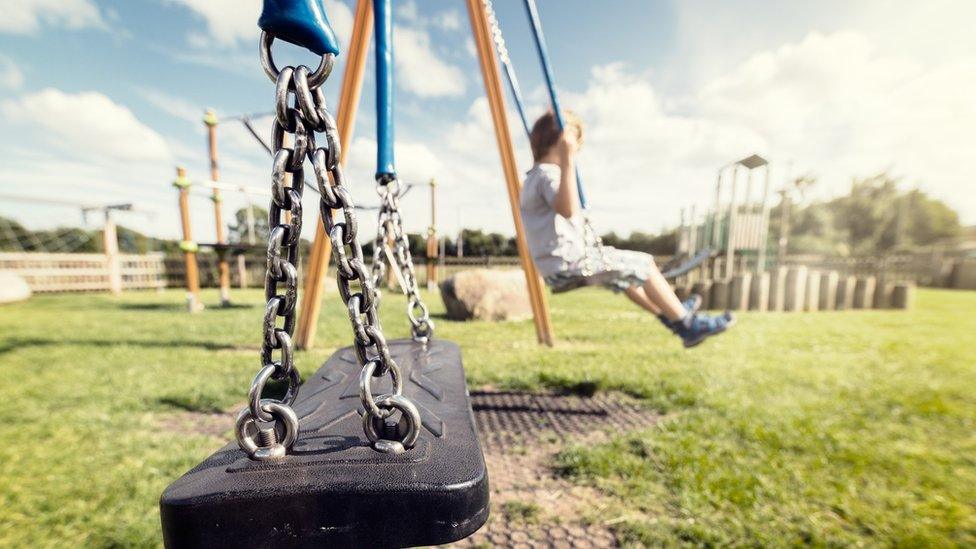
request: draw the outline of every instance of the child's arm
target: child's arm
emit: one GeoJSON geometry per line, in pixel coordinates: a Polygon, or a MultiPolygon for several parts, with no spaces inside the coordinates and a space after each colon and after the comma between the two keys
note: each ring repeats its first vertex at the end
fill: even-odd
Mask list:
{"type": "Polygon", "coordinates": [[[575,156],[578,149],[578,139],[574,132],[565,130],[555,147],[557,152],[561,174],[560,179],[560,185],[553,204],[554,208],[558,214],[568,219],[578,214],[580,209],[575,170],[575,156]]]}

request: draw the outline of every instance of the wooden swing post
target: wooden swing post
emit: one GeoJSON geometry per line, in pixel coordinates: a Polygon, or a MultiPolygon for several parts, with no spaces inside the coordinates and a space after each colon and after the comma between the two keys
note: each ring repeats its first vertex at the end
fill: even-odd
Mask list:
{"type": "Polygon", "coordinates": [[[528,249],[524,226],[522,221],[519,198],[521,189],[513,145],[507,119],[499,72],[498,62],[493,49],[487,16],[480,0],[466,0],[475,43],[478,51],[479,62],[492,115],[496,139],[500,154],[516,233],[516,237],[521,264],[526,278],[538,341],[551,347],[553,343],[553,335],[546,296],[541,278],[536,269],[528,249]]]}
{"type": "MultiPolygon", "coordinates": [[[[337,122],[340,144],[340,164],[345,166],[361,93],[365,64],[373,27],[373,16],[371,0],[358,0],[342,83],[337,114],[337,122]]],[[[331,255],[331,243],[322,223],[316,223],[316,232],[305,273],[304,289],[300,305],[302,313],[299,317],[296,329],[295,342],[299,349],[309,349],[314,344],[315,330],[321,309],[324,281],[331,255]]]]}

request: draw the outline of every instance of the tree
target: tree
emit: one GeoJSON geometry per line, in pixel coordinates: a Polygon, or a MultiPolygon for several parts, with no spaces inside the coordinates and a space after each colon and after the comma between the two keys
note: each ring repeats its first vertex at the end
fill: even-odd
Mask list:
{"type": "MultiPolygon", "coordinates": [[[[244,207],[236,211],[234,215],[233,222],[228,229],[228,242],[234,244],[246,244],[251,242],[249,235],[248,207],[244,207]]],[[[259,244],[268,240],[270,233],[268,222],[268,210],[257,206],[252,206],[253,210],[254,230],[254,242],[259,244]]]]}

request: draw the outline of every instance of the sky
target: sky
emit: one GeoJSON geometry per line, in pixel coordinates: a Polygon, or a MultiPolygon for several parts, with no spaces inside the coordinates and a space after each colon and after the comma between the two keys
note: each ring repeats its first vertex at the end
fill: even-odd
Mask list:
{"type": "MultiPolygon", "coordinates": [[[[976,2],[883,0],[801,2],[694,0],[537,0],[563,105],[579,113],[588,127],[580,159],[594,223],[600,232],[658,231],[678,223],[682,208],[700,215],[713,203],[718,168],[755,152],[770,159],[773,191],[803,173],[818,177],[806,200],[837,196],[849,189],[852,179],[890,171],[905,189],[917,187],[949,203],[968,225],[976,223],[976,37],[976,2]]],[[[173,169],[182,164],[195,182],[209,179],[203,111],[211,107],[222,117],[270,111],[274,86],[262,72],[257,51],[260,0],[5,0],[0,26],[0,195],[29,195],[95,204],[131,202],[145,213],[118,213],[118,222],[170,239],[180,234],[173,169]]],[[[420,232],[430,223],[426,181],[438,181],[438,228],[452,234],[459,226],[514,233],[505,186],[464,2],[457,0],[395,0],[397,163],[401,180],[419,185],[403,201],[406,230],[420,232]]],[[[533,118],[547,109],[547,99],[521,1],[496,0],[499,20],[533,118]]],[[[238,122],[224,119],[218,128],[222,182],[264,188],[270,185],[270,160],[238,122]]],[[[371,57],[347,167],[348,180],[358,204],[374,205],[375,123],[371,57]]],[[[0,197],[0,213],[35,228],[81,223],[76,207],[29,204],[0,197]]],[[[214,239],[212,205],[202,193],[192,195],[194,237],[201,242],[214,239]]],[[[325,0],[328,14],[342,44],[349,40],[353,0],[325,0]]],[[[521,173],[531,168],[531,154],[509,100],[509,116],[521,173]]],[[[275,46],[280,63],[315,63],[314,57],[295,48],[275,46]]],[[[332,106],[337,105],[343,55],[324,89],[332,106]]],[[[225,215],[246,204],[246,197],[225,193],[225,215]]],[[[270,134],[271,118],[254,120],[262,134],[270,134]]],[[[307,215],[316,215],[313,193],[307,193],[307,215]]]]}

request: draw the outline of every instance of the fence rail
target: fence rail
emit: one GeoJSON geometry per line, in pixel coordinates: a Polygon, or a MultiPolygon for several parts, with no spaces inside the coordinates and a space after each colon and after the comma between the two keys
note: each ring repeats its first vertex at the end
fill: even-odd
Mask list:
{"type": "MultiPolygon", "coordinates": [[[[800,255],[786,257],[780,264],[788,266],[801,265],[822,271],[831,270],[850,276],[879,276],[890,282],[909,281],[928,286],[976,289],[976,260],[934,253],[881,257],[847,257],[800,255]]],[[[35,293],[62,292],[107,291],[111,289],[108,261],[104,254],[0,252],[0,270],[14,271],[22,276],[35,293]]],[[[118,255],[122,289],[157,289],[165,287],[183,287],[185,272],[182,257],[155,253],[144,255],[118,255]]],[[[518,269],[520,265],[517,257],[480,256],[476,257],[445,257],[438,262],[440,279],[444,279],[462,270],[474,268],[518,269]]],[[[239,268],[233,260],[231,269],[232,285],[241,287],[241,276],[246,280],[244,286],[259,287],[263,285],[265,270],[265,257],[244,257],[243,268],[239,268]]],[[[215,254],[198,254],[201,287],[215,287],[219,284],[217,258],[215,254]]],[[[415,259],[421,283],[425,282],[423,265],[426,259],[419,257],[415,259]]],[[[657,262],[662,265],[668,261],[668,256],[657,256],[657,262]]],[[[334,267],[330,267],[328,276],[334,276],[334,267]]]]}
{"type": "MultiPolygon", "coordinates": [[[[70,253],[44,253],[0,252],[0,270],[12,271],[22,276],[34,293],[56,292],[110,291],[111,287],[110,271],[107,256],[103,254],[70,253]]],[[[121,285],[123,289],[156,289],[164,287],[166,283],[165,278],[164,255],[160,253],[140,255],[121,254],[117,256],[121,273],[121,285]]]]}

